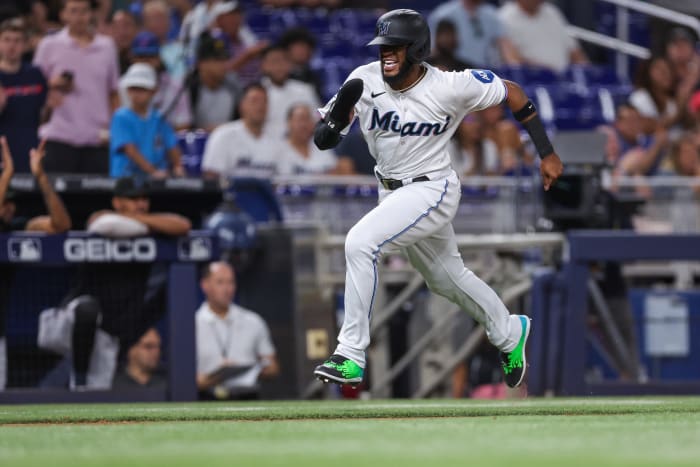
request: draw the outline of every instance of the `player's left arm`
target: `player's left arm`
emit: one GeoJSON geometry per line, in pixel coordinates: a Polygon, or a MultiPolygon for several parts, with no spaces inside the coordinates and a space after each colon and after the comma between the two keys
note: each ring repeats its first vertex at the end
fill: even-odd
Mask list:
{"type": "Polygon", "coordinates": [[[540,170],[545,190],[548,190],[561,174],[563,170],[563,166],[559,157],[555,151],[534,105],[529,99],[523,90],[517,83],[507,80],[503,80],[507,90],[507,96],[505,102],[513,113],[514,117],[519,121],[529,134],[541,159],[540,170]]]}

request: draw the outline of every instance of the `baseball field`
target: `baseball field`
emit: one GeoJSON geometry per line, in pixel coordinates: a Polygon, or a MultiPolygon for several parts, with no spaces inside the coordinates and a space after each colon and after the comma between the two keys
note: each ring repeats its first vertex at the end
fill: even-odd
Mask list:
{"type": "Polygon", "coordinates": [[[700,398],[648,398],[533,399],[512,401],[439,400],[419,401],[259,402],[236,403],[14,406],[0,407],[0,466],[194,466],[198,467],[221,466],[511,466],[515,467],[572,466],[700,466],[700,398]]]}

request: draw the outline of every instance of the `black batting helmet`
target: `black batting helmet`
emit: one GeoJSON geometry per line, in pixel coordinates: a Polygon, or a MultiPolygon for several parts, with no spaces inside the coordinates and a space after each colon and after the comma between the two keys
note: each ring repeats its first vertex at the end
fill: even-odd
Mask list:
{"type": "Polygon", "coordinates": [[[430,52],[430,33],[428,25],[424,18],[418,12],[408,9],[398,9],[387,12],[377,20],[375,32],[375,38],[366,45],[387,45],[391,46],[404,45],[408,46],[407,53],[408,61],[414,63],[420,63],[428,57],[430,52]]]}

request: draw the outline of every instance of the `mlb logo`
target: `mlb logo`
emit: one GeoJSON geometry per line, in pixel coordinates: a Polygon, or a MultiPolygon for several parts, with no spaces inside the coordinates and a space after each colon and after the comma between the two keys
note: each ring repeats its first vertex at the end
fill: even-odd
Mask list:
{"type": "Polygon", "coordinates": [[[377,29],[378,29],[377,34],[379,36],[386,36],[389,32],[390,21],[385,21],[380,23],[379,22],[377,29]]]}
{"type": "Polygon", "coordinates": [[[182,261],[208,261],[212,259],[212,248],[211,241],[209,238],[197,237],[192,238],[181,238],[178,245],[178,258],[182,261]]]}
{"type": "Polygon", "coordinates": [[[15,262],[37,262],[41,260],[42,256],[41,243],[38,239],[28,238],[13,238],[8,241],[8,260],[15,262]]]}

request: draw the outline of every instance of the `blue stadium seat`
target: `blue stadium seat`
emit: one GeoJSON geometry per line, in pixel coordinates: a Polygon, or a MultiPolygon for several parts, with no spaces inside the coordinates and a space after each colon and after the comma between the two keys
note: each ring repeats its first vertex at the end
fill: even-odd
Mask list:
{"type": "Polygon", "coordinates": [[[182,153],[182,163],[188,176],[197,177],[201,175],[201,164],[208,133],[202,130],[186,131],[178,133],[178,144],[182,153]]]}
{"type": "Polygon", "coordinates": [[[549,69],[540,67],[522,66],[504,66],[493,70],[498,75],[503,78],[516,81],[521,84],[530,85],[538,85],[542,84],[546,85],[556,83],[561,79],[556,73],[549,69]]]}

